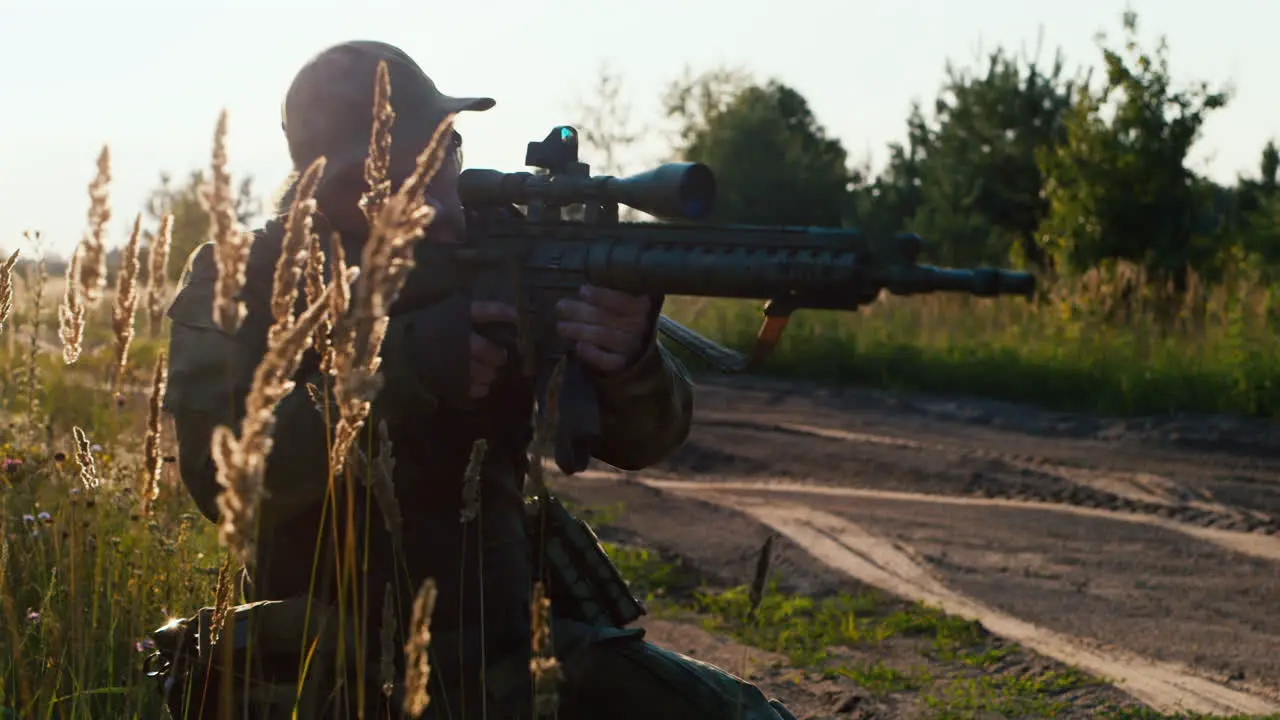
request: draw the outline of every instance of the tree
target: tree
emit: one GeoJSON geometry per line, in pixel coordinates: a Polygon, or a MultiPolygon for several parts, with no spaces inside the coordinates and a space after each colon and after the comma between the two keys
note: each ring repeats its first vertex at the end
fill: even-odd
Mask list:
{"type": "MultiPolygon", "coordinates": [[[[196,248],[208,239],[209,217],[200,200],[199,192],[205,183],[203,170],[194,170],[189,174],[186,182],[180,187],[171,186],[171,176],[166,172],[160,172],[160,186],[152,191],[146,206],[146,213],[154,221],[153,226],[158,227],[159,220],[170,211],[174,216],[170,261],[167,271],[168,279],[177,281],[189,256],[196,248]]],[[[253,177],[247,175],[240,183],[235,203],[238,224],[247,228],[262,213],[262,203],[253,193],[253,177]]],[[[154,237],[154,229],[148,229],[144,232],[148,248],[154,237]]]]}
{"type": "MultiPolygon", "coordinates": [[[[578,99],[572,112],[579,118],[576,124],[579,131],[581,159],[589,164],[593,174],[622,176],[628,173],[622,159],[649,130],[645,125],[635,126],[632,108],[624,99],[622,78],[605,62],[598,67],[595,86],[590,96],[578,99]]],[[[622,207],[619,214],[622,220],[635,220],[640,216],[633,208],[622,207]]],[[[569,208],[569,217],[579,219],[582,214],[582,205],[569,208]]]]}
{"type": "Polygon", "coordinates": [[[840,226],[844,218],[852,176],[845,151],[838,140],[828,138],[799,92],[777,81],[746,85],[741,72],[721,70],[705,74],[693,81],[678,82],[669,87],[664,100],[667,116],[680,122],[678,152],[683,159],[705,163],[717,174],[717,203],[711,217],[712,221],[741,223],[840,226]]]}
{"type": "Polygon", "coordinates": [[[854,171],[852,179],[853,187],[846,214],[853,224],[871,234],[878,235],[893,234],[907,229],[921,206],[923,167],[930,143],[930,134],[918,103],[913,103],[907,122],[908,136],[906,144],[894,142],[889,145],[889,160],[884,170],[870,182],[870,170],[854,171]]]}
{"type": "Polygon", "coordinates": [[[954,263],[1004,263],[1014,260],[1039,265],[1044,261],[1034,237],[1049,207],[1042,195],[1042,174],[1036,158],[1038,150],[1060,146],[1065,136],[1064,118],[1071,105],[1075,83],[1063,80],[1064,62],[1060,51],[1047,72],[1034,60],[1022,62],[999,48],[988,56],[985,73],[957,69],[948,62],[947,78],[935,104],[935,118],[928,130],[928,152],[922,165],[920,207],[911,224],[921,233],[935,238],[943,253],[939,260],[954,263]]]}
{"type": "Polygon", "coordinates": [[[591,152],[590,163],[594,174],[623,175],[626,171],[622,159],[649,130],[643,123],[635,127],[633,110],[625,98],[622,78],[606,63],[602,63],[598,68],[594,87],[590,96],[577,101],[573,112],[578,117],[577,126],[579,130],[582,149],[591,152]]]}
{"type": "Polygon", "coordinates": [[[1126,36],[1124,54],[1102,46],[1107,81],[1100,91],[1081,90],[1066,120],[1066,142],[1041,153],[1041,169],[1045,176],[1049,213],[1040,230],[1044,250],[1062,271],[1079,271],[1109,259],[1126,260],[1143,266],[1159,288],[1167,284],[1179,296],[1186,288],[1189,268],[1205,266],[1218,250],[1196,233],[1202,202],[1198,180],[1185,166],[1185,160],[1209,112],[1226,105],[1228,93],[1212,90],[1202,82],[1174,92],[1168,68],[1167,46],[1162,39],[1153,55],[1139,48],[1136,37],[1137,15],[1127,11],[1122,18],[1126,36]]]}
{"type": "Polygon", "coordinates": [[[1258,179],[1240,178],[1234,192],[1234,205],[1230,209],[1229,228],[1237,238],[1243,252],[1247,256],[1269,266],[1280,265],[1280,195],[1277,191],[1277,175],[1280,168],[1280,154],[1274,141],[1268,141],[1261,154],[1258,179]]]}

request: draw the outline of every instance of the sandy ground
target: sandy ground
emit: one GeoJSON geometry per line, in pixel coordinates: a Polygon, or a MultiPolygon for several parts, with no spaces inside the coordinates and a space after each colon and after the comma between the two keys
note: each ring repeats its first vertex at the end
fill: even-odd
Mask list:
{"type": "MultiPolygon", "coordinates": [[[[1035,653],[1027,662],[1063,662],[1112,680],[1114,689],[1164,712],[1280,713],[1280,432],[1272,423],[1211,417],[1113,420],[1046,412],[980,400],[944,400],[758,380],[703,380],[697,392],[694,427],[686,445],[665,463],[641,474],[619,474],[606,467],[555,483],[560,492],[591,504],[625,503],[621,523],[647,540],[731,584],[748,581],[760,543],[773,530],[785,539],[776,553],[773,576],[793,591],[814,593],[872,585],[909,600],[923,600],[982,622],[987,629],[1035,653]]],[[[847,685],[798,681],[781,660],[760,653],[751,676],[808,717],[910,717],[904,709],[869,701],[847,685]]],[[[653,619],[652,637],[683,651],[741,659],[748,650],[680,624],[653,619]]]]}

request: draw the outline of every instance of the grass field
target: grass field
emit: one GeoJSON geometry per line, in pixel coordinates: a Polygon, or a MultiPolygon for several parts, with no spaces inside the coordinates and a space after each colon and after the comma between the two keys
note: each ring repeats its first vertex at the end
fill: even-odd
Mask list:
{"type": "MultiPolygon", "coordinates": [[[[1031,403],[1057,409],[1127,415],[1178,412],[1218,412],[1273,417],[1280,408],[1280,337],[1276,289],[1242,278],[1212,288],[1195,288],[1170,322],[1157,323],[1141,297],[1127,300],[1096,272],[1089,277],[1048,288],[1033,302],[1017,298],[983,299],[961,296],[890,297],[854,312],[802,311],[795,313],[780,344],[759,371],[821,381],[944,394],[962,394],[1031,403]]],[[[761,322],[760,302],[677,297],[668,300],[668,315],[739,351],[750,347],[761,322]]]]}
{"type": "MultiPolygon", "coordinates": [[[[141,318],[129,355],[127,392],[117,399],[109,390],[113,335],[110,328],[111,295],[87,318],[84,352],[73,366],[62,362],[53,301],[63,292],[60,278],[45,284],[41,327],[33,325],[31,283],[17,282],[15,308],[0,342],[0,398],[7,422],[0,428],[0,534],[5,540],[0,570],[0,706],[14,709],[19,717],[161,717],[156,689],[143,674],[143,659],[151,652],[147,634],[171,616],[184,616],[212,603],[216,576],[225,556],[212,525],[196,512],[177,479],[173,462],[163,464],[159,495],[150,512],[143,514],[140,502],[151,368],[166,345],[164,335],[150,337],[141,318]],[[104,483],[92,489],[83,485],[73,429],[86,430],[94,472],[104,483]]],[[[857,314],[817,313],[798,316],[772,364],[773,371],[879,386],[973,393],[1082,409],[1147,412],[1186,408],[1267,413],[1276,392],[1270,378],[1278,371],[1264,361],[1276,345],[1261,301],[1229,303],[1226,291],[1215,291],[1206,303],[1204,319],[1163,335],[1142,320],[1105,323],[1049,305],[953,298],[890,299],[857,314]]],[[[740,589],[712,595],[685,611],[699,613],[704,622],[743,641],[792,654],[821,654],[826,622],[815,615],[815,630],[796,629],[793,612],[743,628],[736,618],[740,589]]],[[[669,307],[673,315],[741,348],[756,328],[755,305],[676,298],[669,307]]],[[[663,582],[663,568],[623,555],[623,569],[642,588],[663,582]]],[[[865,679],[873,686],[907,682],[909,678],[872,673],[865,679]]],[[[165,427],[163,452],[173,454],[171,433],[165,427]]],[[[804,600],[777,597],[766,603],[796,603],[804,600]]]]}

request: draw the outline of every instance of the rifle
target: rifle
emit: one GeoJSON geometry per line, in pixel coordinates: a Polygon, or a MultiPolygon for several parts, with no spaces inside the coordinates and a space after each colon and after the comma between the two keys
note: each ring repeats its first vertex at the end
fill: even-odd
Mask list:
{"type": "Polygon", "coordinates": [[[950,291],[986,297],[1011,294],[1030,296],[1036,287],[1033,275],[996,268],[954,269],[915,264],[924,240],[909,232],[878,243],[851,229],[696,224],[713,209],[716,185],[713,171],[703,163],[673,162],[630,177],[591,176],[587,165],[578,161],[578,135],[574,127],[555,127],[544,140],[528,143],[525,163],[538,173],[469,169],[459,175],[459,191],[468,219],[466,241],[453,244],[417,243],[414,267],[391,313],[424,307],[459,294],[511,302],[520,318],[516,328],[481,328],[476,331],[519,352],[525,376],[533,379],[536,396],[543,399],[559,362],[565,361],[558,399],[555,459],[562,473],[573,474],[586,468],[599,434],[598,400],[588,375],[556,331],[556,302],[575,295],[583,284],[654,296],[677,295],[766,300],[763,323],[750,357],[724,347],[663,315],[658,318],[658,331],[725,373],[740,373],[762,362],[780,339],[791,314],[798,309],[854,310],[875,301],[883,291],[903,295],[950,291]],[[656,216],[660,223],[619,222],[619,204],[656,216]],[[567,219],[565,209],[581,205],[581,219],[567,219]]]}

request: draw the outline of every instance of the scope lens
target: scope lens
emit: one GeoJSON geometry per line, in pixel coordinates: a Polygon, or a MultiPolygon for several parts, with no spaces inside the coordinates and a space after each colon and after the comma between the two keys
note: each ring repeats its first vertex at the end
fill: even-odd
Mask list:
{"type": "Polygon", "coordinates": [[[715,190],[715,182],[714,175],[707,166],[700,164],[693,164],[684,172],[680,186],[680,204],[684,217],[688,219],[701,219],[710,213],[714,202],[715,190]]]}
{"type": "Polygon", "coordinates": [[[560,131],[560,138],[562,142],[567,142],[571,140],[574,136],[574,132],[571,128],[567,127],[562,127],[560,131]]]}

